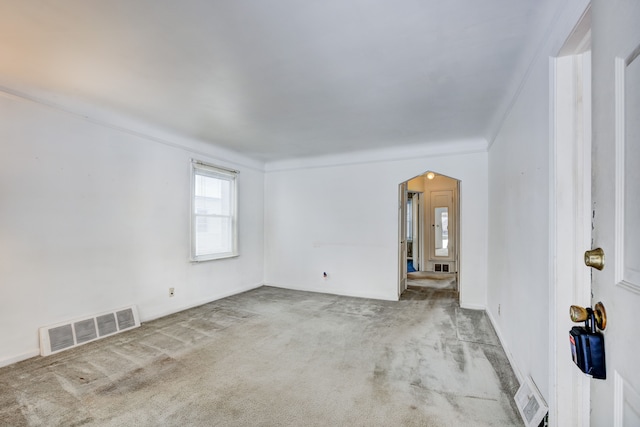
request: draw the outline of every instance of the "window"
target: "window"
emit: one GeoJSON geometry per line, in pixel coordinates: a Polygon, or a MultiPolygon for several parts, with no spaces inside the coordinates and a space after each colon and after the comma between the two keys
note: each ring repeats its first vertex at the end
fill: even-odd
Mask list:
{"type": "Polygon", "coordinates": [[[193,160],[192,165],[191,183],[192,187],[191,214],[191,260],[200,261],[237,256],[237,219],[236,196],[236,182],[237,172],[209,165],[193,160]]]}

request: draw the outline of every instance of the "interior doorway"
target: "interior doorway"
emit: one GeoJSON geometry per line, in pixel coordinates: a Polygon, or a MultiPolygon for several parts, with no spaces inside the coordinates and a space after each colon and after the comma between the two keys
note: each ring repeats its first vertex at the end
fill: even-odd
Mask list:
{"type": "Polygon", "coordinates": [[[460,235],[459,230],[460,217],[459,206],[459,180],[432,171],[428,171],[399,184],[399,296],[409,287],[425,287],[450,290],[458,294],[459,248],[460,235]]]}

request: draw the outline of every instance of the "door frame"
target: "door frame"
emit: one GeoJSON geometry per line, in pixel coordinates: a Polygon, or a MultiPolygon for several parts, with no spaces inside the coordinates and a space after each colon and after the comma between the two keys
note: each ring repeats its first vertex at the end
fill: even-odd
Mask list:
{"type": "Polygon", "coordinates": [[[398,300],[406,289],[407,273],[407,244],[406,240],[407,212],[407,198],[408,180],[399,184],[398,211],[398,277],[398,300]]]}
{"type": "MultiPolygon", "coordinates": [[[[422,267],[424,261],[423,244],[424,215],[423,198],[423,192],[417,191],[407,190],[407,195],[411,194],[412,204],[412,250],[413,254],[412,257],[414,266],[419,272],[422,267]]],[[[408,223],[407,225],[407,232],[408,230],[408,223]]]]}
{"type": "Polygon", "coordinates": [[[588,7],[557,57],[550,58],[550,154],[549,205],[550,209],[549,228],[550,255],[549,260],[549,309],[550,313],[549,350],[549,426],[590,426],[590,380],[573,365],[569,349],[568,332],[572,325],[568,314],[570,305],[591,306],[591,281],[590,272],[583,264],[583,252],[591,248],[591,75],[590,36],[590,7],[588,7]]]}

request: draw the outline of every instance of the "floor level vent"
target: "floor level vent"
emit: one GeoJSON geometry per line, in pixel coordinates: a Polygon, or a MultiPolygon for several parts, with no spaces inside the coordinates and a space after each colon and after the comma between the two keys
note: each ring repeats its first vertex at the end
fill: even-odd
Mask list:
{"type": "Polygon", "coordinates": [[[527,377],[518,390],[514,398],[522,419],[527,427],[538,427],[546,416],[548,409],[545,402],[531,377],[527,377]]]}
{"type": "Polygon", "coordinates": [[[449,272],[450,270],[449,264],[444,264],[446,263],[441,264],[439,263],[435,263],[434,266],[434,270],[432,271],[439,272],[449,272]]]}
{"type": "Polygon", "coordinates": [[[136,306],[131,306],[93,316],[57,324],[45,327],[39,328],[40,344],[40,352],[42,356],[48,355],[84,344],[129,329],[140,326],[140,323],[136,306]]]}

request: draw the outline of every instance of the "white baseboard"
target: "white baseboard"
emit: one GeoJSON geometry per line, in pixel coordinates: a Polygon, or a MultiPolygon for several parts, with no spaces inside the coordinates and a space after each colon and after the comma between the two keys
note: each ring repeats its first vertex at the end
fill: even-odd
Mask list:
{"type": "Polygon", "coordinates": [[[4,367],[21,361],[29,359],[40,355],[40,349],[36,349],[31,351],[15,356],[0,360],[0,367],[4,367]]]}
{"type": "Polygon", "coordinates": [[[395,295],[391,296],[387,294],[383,294],[360,292],[345,291],[338,289],[331,289],[316,287],[307,287],[291,285],[284,285],[272,283],[265,283],[264,285],[278,288],[285,289],[318,293],[351,297],[380,300],[391,301],[398,301],[398,297],[395,295]]]}
{"type": "Polygon", "coordinates": [[[257,283],[259,284],[254,284],[237,288],[233,290],[215,294],[203,300],[200,300],[186,305],[179,308],[152,314],[152,315],[143,316],[143,314],[140,314],[141,322],[147,322],[186,310],[228,297],[249,291],[264,286],[264,283],[257,283]]]}
{"type": "Polygon", "coordinates": [[[479,310],[486,310],[486,308],[484,305],[470,304],[466,304],[461,302],[460,305],[460,307],[464,309],[479,310]]]}
{"type": "Polygon", "coordinates": [[[519,384],[523,384],[525,379],[516,363],[514,358],[506,342],[503,337],[503,335],[495,319],[489,310],[486,310],[487,315],[497,335],[502,347],[515,374],[518,380],[519,384]]]}

